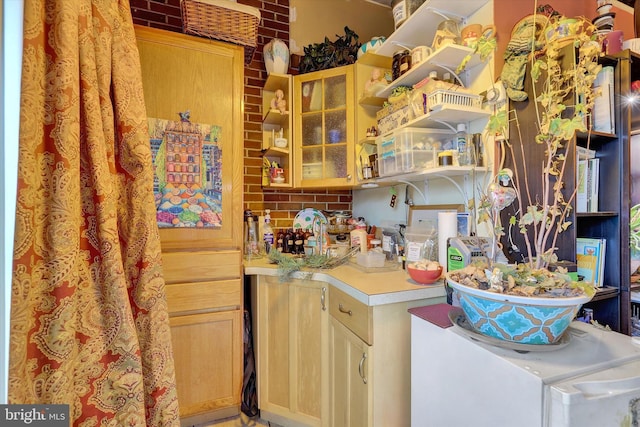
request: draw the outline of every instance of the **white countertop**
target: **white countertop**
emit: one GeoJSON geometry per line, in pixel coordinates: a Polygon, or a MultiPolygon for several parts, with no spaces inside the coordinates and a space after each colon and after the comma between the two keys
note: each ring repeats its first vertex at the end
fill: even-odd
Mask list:
{"type": "MultiPolygon", "coordinates": [[[[444,284],[442,280],[430,285],[418,285],[409,277],[407,272],[401,269],[389,271],[370,273],[348,263],[329,270],[312,269],[306,268],[292,274],[293,278],[314,280],[327,282],[361,302],[370,306],[380,305],[433,298],[440,298],[446,295],[444,284]]],[[[261,275],[278,276],[277,265],[268,263],[267,257],[244,262],[244,274],[249,275],[261,275]]]]}

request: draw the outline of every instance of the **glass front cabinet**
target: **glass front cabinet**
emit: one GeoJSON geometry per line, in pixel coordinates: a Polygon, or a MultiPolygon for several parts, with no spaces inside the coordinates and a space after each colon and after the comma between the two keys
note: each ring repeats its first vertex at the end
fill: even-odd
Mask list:
{"type": "Polygon", "coordinates": [[[354,124],[354,64],[341,67],[294,76],[295,117],[294,128],[295,186],[300,188],[329,187],[350,187],[354,185],[354,124]]]}

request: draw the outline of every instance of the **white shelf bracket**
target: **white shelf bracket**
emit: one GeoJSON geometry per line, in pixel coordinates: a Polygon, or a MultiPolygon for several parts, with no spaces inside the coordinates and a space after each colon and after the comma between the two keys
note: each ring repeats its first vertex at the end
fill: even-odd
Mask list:
{"type": "Polygon", "coordinates": [[[453,12],[438,9],[431,7],[427,7],[427,11],[428,10],[435,14],[440,16],[445,19],[456,19],[460,21],[461,23],[465,23],[466,18],[467,17],[462,15],[451,13],[453,12]]]}
{"type": "MultiPolygon", "coordinates": [[[[458,191],[462,197],[465,205],[466,206],[468,202],[468,195],[466,190],[464,189],[468,187],[469,178],[469,174],[463,174],[464,186],[465,188],[461,187],[455,180],[448,176],[440,174],[434,174],[433,177],[444,179],[448,181],[455,186],[458,191]]],[[[425,193],[425,202],[427,202],[428,188],[428,183],[429,179],[425,179],[424,183],[425,193]]]]}

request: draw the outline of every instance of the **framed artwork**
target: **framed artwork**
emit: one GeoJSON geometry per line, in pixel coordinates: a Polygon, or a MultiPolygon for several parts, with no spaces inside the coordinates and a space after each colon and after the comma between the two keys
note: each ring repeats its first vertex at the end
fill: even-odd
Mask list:
{"type": "Polygon", "coordinates": [[[181,121],[149,118],[149,133],[154,169],[154,192],[157,212],[156,216],[159,228],[174,227],[222,228],[222,153],[221,144],[222,130],[220,126],[205,124],[191,123],[189,111],[180,113],[181,121]]]}

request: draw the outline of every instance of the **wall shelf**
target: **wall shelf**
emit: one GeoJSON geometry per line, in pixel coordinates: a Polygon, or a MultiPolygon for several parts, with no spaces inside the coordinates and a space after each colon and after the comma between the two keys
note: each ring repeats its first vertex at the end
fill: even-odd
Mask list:
{"type": "Polygon", "coordinates": [[[399,28],[387,38],[381,47],[377,50],[376,54],[390,57],[401,45],[413,47],[421,45],[431,46],[437,28],[440,22],[447,17],[460,19],[464,23],[466,17],[470,16],[477,11],[490,0],[426,0],[399,28]]]}

